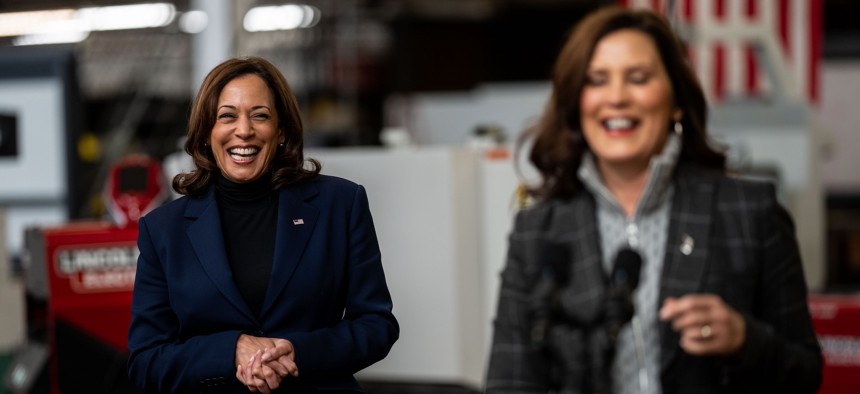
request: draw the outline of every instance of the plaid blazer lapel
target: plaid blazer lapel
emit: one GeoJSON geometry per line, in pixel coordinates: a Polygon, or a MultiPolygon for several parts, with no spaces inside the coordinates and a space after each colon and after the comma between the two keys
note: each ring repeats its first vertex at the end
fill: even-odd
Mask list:
{"type": "Polygon", "coordinates": [[[603,267],[599,236],[596,218],[596,207],[592,196],[587,193],[576,193],[569,204],[562,204],[556,211],[556,225],[551,235],[552,238],[569,245],[572,265],[568,274],[569,282],[561,291],[561,298],[564,302],[564,308],[579,321],[587,324],[595,322],[602,312],[605,297],[607,276],[603,267]]]}
{"type": "MultiPolygon", "coordinates": [[[[713,197],[716,192],[716,178],[707,172],[690,168],[679,167],[676,175],[674,196],[671,209],[670,222],[661,281],[660,300],[700,291],[706,270],[710,247],[710,234],[714,204],[713,197]]],[[[663,323],[661,327],[661,369],[665,371],[678,348],[679,335],[671,329],[669,324],[663,323]]]]}

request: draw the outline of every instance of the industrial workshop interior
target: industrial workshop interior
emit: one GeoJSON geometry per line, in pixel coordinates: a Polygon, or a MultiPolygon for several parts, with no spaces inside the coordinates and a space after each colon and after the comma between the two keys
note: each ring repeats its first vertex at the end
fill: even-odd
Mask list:
{"type": "Polygon", "coordinates": [[[170,187],[174,176],[195,168],[184,148],[192,102],[206,74],[221,61],[236,56],[258,56],[269,60],[286,76],[302,114],[305,157],[319,160],[324,174],[346,178],[366,188],[400,336],[385,358],[354,374],[367,394],[483,393],[500,282],[514,217],[526,202],[521,190],[538,176],[518,142],[544,109],[550,96],[553,64],[572,27],[589,12],[608,5],[650,9],[666,17],[682,40],[708,100],[708,132],[727,152],[728,168],[739,175],[774,182],[779,199],[793,216],[809,296],[807,301],[824,359],[822,393],[860,393],[860,106],[860,2],[847,0],[381,0],[3,0],[0,11],[0,393],[138,393],[128,376],[128,335],[138,254],[138,219],[151,210],[181,196],[170,187]]]}

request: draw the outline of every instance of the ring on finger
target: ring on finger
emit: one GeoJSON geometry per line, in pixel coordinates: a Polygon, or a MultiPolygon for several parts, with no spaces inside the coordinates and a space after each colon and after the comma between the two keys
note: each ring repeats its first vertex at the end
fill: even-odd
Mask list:
{"type": "Polygon", "coordinates": [[[706,324],[707,325],[703,325],[700,329],[700,334],[702,339],[706,339],[710,338],[713,334],[711,326],[706,324]]]}

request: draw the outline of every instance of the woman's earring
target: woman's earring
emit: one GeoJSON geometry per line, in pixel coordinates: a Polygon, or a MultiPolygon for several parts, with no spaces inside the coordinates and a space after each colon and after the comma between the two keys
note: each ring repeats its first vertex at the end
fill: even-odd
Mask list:
{"type": "Polygon", "coordinates": [[[679,121],[675,121],[674,126],[674,131],[676,135],[681,136],[683,133],[683,126],[681,122],[679,121]]]}

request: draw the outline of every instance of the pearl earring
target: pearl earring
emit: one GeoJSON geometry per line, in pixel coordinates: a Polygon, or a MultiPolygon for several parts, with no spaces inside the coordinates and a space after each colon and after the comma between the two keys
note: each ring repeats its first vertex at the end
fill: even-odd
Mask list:
{"type": "Polygon", "coordinates": [[[681,122],[679,121],[675,121],[674,126],[674,130],[675,134],[681,136],[683,133],[683,126],[681,122]]]}

